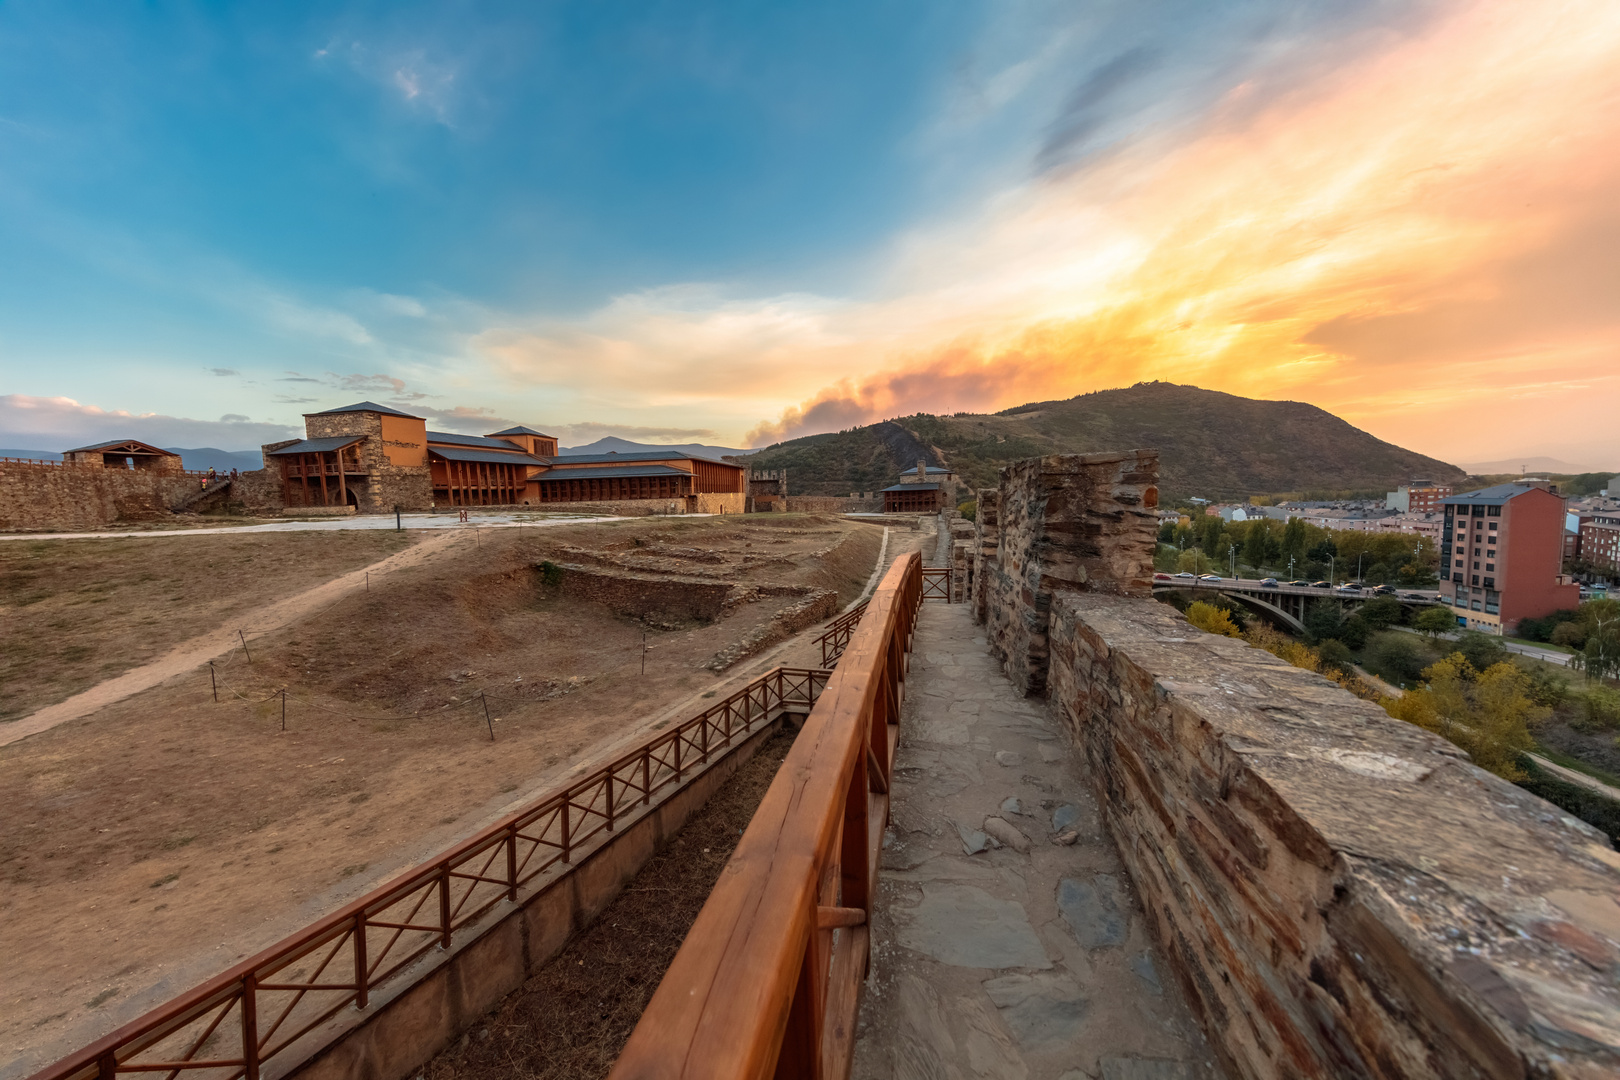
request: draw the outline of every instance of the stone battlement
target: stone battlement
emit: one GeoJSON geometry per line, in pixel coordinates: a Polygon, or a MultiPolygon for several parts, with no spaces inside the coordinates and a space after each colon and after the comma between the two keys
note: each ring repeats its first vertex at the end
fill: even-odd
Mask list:
{"type": "Polygon", "coordinates": [[[1151,927],[1230,1074],[1245,1077],[1599,1077],[1620,1071],[1620,857],[1597,831],[1470,763],[1460,750],[1317,677],[1236,640],[1201,633],[1171,609],[1139,595],[1138,575],[1151,572],[1152,532],[1138,526],[1156,470],[1148,453],[1040,459],[1004,469],[990,515],[982,496],[973,607],[1011,679],[1040,695],[1086,757],[1106,823],[1146,908],[1151,927]]]}

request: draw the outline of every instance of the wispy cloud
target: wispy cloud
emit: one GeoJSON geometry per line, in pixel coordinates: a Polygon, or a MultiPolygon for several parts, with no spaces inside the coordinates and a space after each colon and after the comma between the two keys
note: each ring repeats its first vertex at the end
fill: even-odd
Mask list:
{"type": "Polygon", "coordinates": [[[109,438],[134,438],[161,446],[214,446],[229,450],[255,449],[265,443],[281,440],[300,434],[299,429],[272,422],[256,422],[243,415],[229,413],[216,422],[161,414],[102,409],[67,397],[43,397],[13,394],[0,396],[0,438],[9,446],[24,449],[57,451],[109,438]]]}

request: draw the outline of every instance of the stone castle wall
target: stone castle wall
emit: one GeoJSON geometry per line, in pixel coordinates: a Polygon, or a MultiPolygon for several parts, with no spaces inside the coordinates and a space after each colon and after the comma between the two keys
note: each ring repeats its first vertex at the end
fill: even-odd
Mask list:
{"type": "Polygon", "coordinates": [[[1457,747],[1239,640],[1199,632],[1172,609],[1136,593],[1134,567],[1148,563],[1155,539],[1126,525],[1148,468],[1127,483],[1127,455],[1110,464],[1094,456],[1054,469],[1048,459],[1006,469],[998,493],[1000,518],[981,495],[974,613],[1013,645],[1025,645],[1010,625],[1039,617],[1046,648],[1007,652],[1005,663],[1047,693],[1049,708],[1083,753],[1109,830],[1139,892],[1148,922],[1230,1076],[1249,1078],[1566,1078],[1588,1080],[1620,1074],[1620,858],[1602,834],[1515,786],[1474,767],[1457,747]],[[1088,537],[1093,553],[1082,557],[1058,540],[1088,537]],[[1108,514],[1108,491],[1124,494],[1118,519],[1108,514]],[[1101,483],[1104,468],[1118,470],[1116,486],[1101,483]]]}
{"type": "Polygon", "coordinates": [[[973,620],[982,625],[987,622],[987,594],[985,582],[985,565],[996,560],[999,543],[999,493],[997,489],[980,489],[976,495],[974,547],[969,556],[972,561],[969,601],[973,606],[973,620]]]}
{"type": "Polygon", "coordinates": [[[1139,450],[1125,453],[1051,456],[1019,462],[1002,469],[993,515],[996,524],[977,527],[996,530],[995,550],[976,560],[976,587],[985,590],[982,605],[990,644],[1014,685],[1029,695],[1044,691],[1049,607],[1056,590],[1082,590],[1146,596],[1151,595],[1152,553],[1157,531],[1157,451],[1139,450]]]}
{"type": "Polygon", "coordinates": [[[201,488],[199,475],[160,469],[110,469],[97,464],[64,464],[0,461],[0,531],[44,531],[96,529],[118,522],[148,522],[169,519],[172,507],[201,488]]]}

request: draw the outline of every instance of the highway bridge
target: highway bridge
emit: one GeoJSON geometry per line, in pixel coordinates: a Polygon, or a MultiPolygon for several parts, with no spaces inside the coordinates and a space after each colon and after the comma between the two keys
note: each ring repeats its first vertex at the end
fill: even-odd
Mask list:
{"type": "MultiPolygon", "coordinates": [[[[1298,632],[1304,632],[1303,621],[1307,605],[1311,600],[1331,599],[1356,607],[1380,595],[1368,588],[1360,591],[1343,591],[1329,587],[1298,586],[1283,584],[1264,586],[1260,580],[1235,578],[1202,579],[1176,578],[1167,580],[1156,574],[1152,590],[1157,594],[1174,591],[1217,592],[1239,601],[1298,632]]],[[[1440,605],[1439,594],[1434,590],[1398,590],[1393,596],[1409,609],[1440,605]]]]}

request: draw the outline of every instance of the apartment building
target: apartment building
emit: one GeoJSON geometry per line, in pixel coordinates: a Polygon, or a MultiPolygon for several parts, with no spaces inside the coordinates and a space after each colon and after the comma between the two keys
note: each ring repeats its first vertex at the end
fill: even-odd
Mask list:
{"type": "Polygon", "coordinates": [[[1454,488],[1450,485],[1439,484],[1426,480],[1419,480],[1400,487],[1386,496],[1386,509],[1393,510],[1403,513],[1416,513],[1439,512],[1444,500],[1452,495],[1454,488]]]}
{"type": "Polygon", "coordinates": [[[1579,587],[1562,573],[1565,500],[1543,482],[1504,484],[1442,499],[1444,518],[1441,541],[1441,601],[1453,605],[1459,627],[1495,634],[1512,633],[1521,618],[1540,618],[1556,610],[1573,609],[1579,604],[1579,587]]]}
{"type": "Polygon", "coordinates": [[[1580,524],[1578,555],[1583,561],[1601,567],[1610,572],[1620,571],[1620,514],[1596,515],[1589,518],[1583,517],[1580,524]]]}

